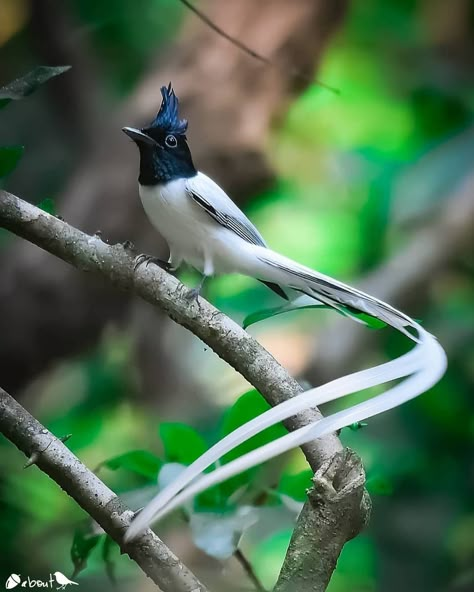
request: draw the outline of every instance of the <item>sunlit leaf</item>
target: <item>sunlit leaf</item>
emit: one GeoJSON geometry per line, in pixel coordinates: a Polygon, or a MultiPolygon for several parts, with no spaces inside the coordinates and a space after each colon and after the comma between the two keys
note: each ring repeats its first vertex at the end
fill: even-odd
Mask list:
{"type": "Polygon", "coordinates": [[[159,424],[159,434],[163,443],[165,459],[170,463],[180,463],[185,465],[189,465],[206,451],[207,447],[206,443],[200,434],[190,426],[177,422],[169,422],[159,424]]]}
{"type": "Polygon", "coordinates": [[[24,151],[24,146],[8,146],[0,147],[0,179],[10,174],[14,170],[18,163],[24,151]]]}
{"type": "Polygon", "coordinates": [[[144,450],[134,450],[112,458],[102,462],[100,466],[106,467],[112,470],[116,470],[120,468],[128,470],[150,479],[156,479],[159,471],[163,463],[160,459],[148,451],[144,450]]]}
{"type": "Polygon", "coordinates": [[[0,88],[0,100],[20,100],[30,95],[40,86],[52,78],[62,74],[70,69],[72,66],[57,66],[53,67],[45,66],[38,66],[22,77],[16,79],[0,88]]]}

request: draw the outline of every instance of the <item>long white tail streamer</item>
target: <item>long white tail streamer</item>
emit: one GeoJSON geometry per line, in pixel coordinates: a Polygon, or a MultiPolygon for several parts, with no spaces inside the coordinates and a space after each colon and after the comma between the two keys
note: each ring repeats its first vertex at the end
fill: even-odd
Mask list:
{"type": "Polygon", "coordinates": [[[413,327],[418,331],[419,341],[411,351],[392,361],[336,379],[322,386],[311,389],[300,395],[282,403],[240,427],[217,443],[180,474],[178,478],[154,498],[134,519],[125,536],[125,540],[130,540],[152,523],[206,489],[237,474],[298,446],[355,422],[363,420],[393,408],[419,395],[435,384],[445,372],[447,362],[445,352],[434,337],[413,321],[413,327]],[[382,394],[299,429],[241,457],[199,478],[203,471],[218,460],[225,454],[251,437],[274,424],[307,409],[377,385],[401,378],[406,379],[382,394]]]}

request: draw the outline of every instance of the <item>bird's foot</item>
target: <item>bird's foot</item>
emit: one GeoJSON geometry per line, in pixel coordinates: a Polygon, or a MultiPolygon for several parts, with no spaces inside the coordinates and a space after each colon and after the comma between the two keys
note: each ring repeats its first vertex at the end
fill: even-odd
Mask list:
{"type": "Polygon", "coordinates": [[[171,271],[172,269],[171,265],[167,262],[160,259],[159,258],[144,254],[140,254],[135,258],[134,265],[134,271],[136,272],[139,267],[143,264],[145,264],[147,268],[149,264],[152,263],[158,266],[166,271],[171,271]]]}
{"type": "Polygon", "coordinates": [[[199,305],[199,298],[201,290],[201,286],[197,286],[199,287],[193,288],[188,290],[185,296],[186,300],[190,302],[197,302],[199,305]]]}
{"type": "Polygon", "coordinates": [[[198,305],[200,309],[201,307],[199,300],[199,297],[201,293],[204,283],[206,276],[203,276],[200,282],[196,287],[189,290],[188,291],[185,296],[186,300],[191,303],[192,302],[196,302],[198,305]]]}

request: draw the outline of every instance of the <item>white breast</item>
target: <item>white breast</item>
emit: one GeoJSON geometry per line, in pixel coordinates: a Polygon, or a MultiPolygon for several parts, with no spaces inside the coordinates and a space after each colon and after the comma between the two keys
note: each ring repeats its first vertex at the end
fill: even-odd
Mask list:
{"type": "Polygon", "coordinates": [[[186,179],[179,179],[163,185],[151,186],[140,186],[139,190],[142,203],[146,213],[151,222],[167,242],[170,249],[170,260],[173,266],[177,266],[183,260],[205,274],[226,273],[237,271],[234,259],[239,250],[238,243],[242,242],[240,238],[214,221],[187,193],[185,189],[186,179]]]}

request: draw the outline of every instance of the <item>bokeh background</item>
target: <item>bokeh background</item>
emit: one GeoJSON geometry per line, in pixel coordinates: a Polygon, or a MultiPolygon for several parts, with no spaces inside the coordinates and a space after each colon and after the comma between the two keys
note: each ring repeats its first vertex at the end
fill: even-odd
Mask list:
{"type": "MultiPolygon", "coordinates": [[[[445,346],[450,362],[446,376],[434,389],[403,407],[372,420],[363,430],[343,430],[341,438],[364,458],[374,515],[365,533],[346,545],[329,590],[333,592],[466,592],[474,590],[473,258],[474,206],[474,14],[469,0],[366,0],[358,2],[311,0],[212,0],[196,2],[222,28],[277,63],[276,67],[261,64],[219,37],[176,0],[0,0],[0,82],[5,83],[38,65],[72,64],[72,69],[22,101],[16,101],[0,112],[1,145],[23,145],[26,149],[15,171],[1,182],[3,187],[36,204],[47,200],[67,221],[89,232],[100,230],[108,241],[132,240],[138,251],[166,256],[166,247],[147,222],[137,197],[137,151],[120,130],[123,125],[141,126],[153,117],[159,105],[159,86],[172,80],[189,124],[189,139],[197,166],[215,178],[255,222],[273,248],[321,271],[363,287],[419,319],[445,346]],[[316,77],[340,92],[336,93],[310,81],[316,77]]],[[[234,401],[250,387],[197,339],[136,298],[124,295],[4,232],[0,236],[0,383],[57,435],[73,433],[68,445],[91,468],[131,450],[146,450],[149,454],[103,466],[98,474],[118,492],[148,492],[154,485],[161,460],[187,460],[181,451],[170,452],[163,427],[183,422],[198,430],[182,442],[215,442],[234,401]]],[[[5,578],[12,572],[43,579],[56,570],[73,573],[70,550],[75,532],[90,528],[81,510],[35,467],[22,471],[23,456],[3,439],[0,443],[0,577],[5,578]]],[[[312,385],[406,352],[407,340],[389,330],[370,331],[329,311],[305,310],[269,319],[248,329],[296,376],[312,385]]],[[[307,468],[297,451],[252,476],[252,488],[265,494],[275,527],[246,543],[245,552],[266,587],[275,583],[292,526],[275,491],[307,468]]],[[[159,534],[213,589],[253,589],[235,558],[219,561],[196,548],[186,522],[177,515],[159,527],[159,534]]],[[[99,540],[77,580],[89,590],[114,588],[106,572],[115,572],[119,590],[146,590],[152,587],[135,565],[99,540]]],[[[250,313],[278,305],[277,297],[250,279],[231,276],[210,281],[205,296],[239,322],[250,313]]],[[[191,286],[197,277],[187,270],[179,276],[191,286]]]]}

